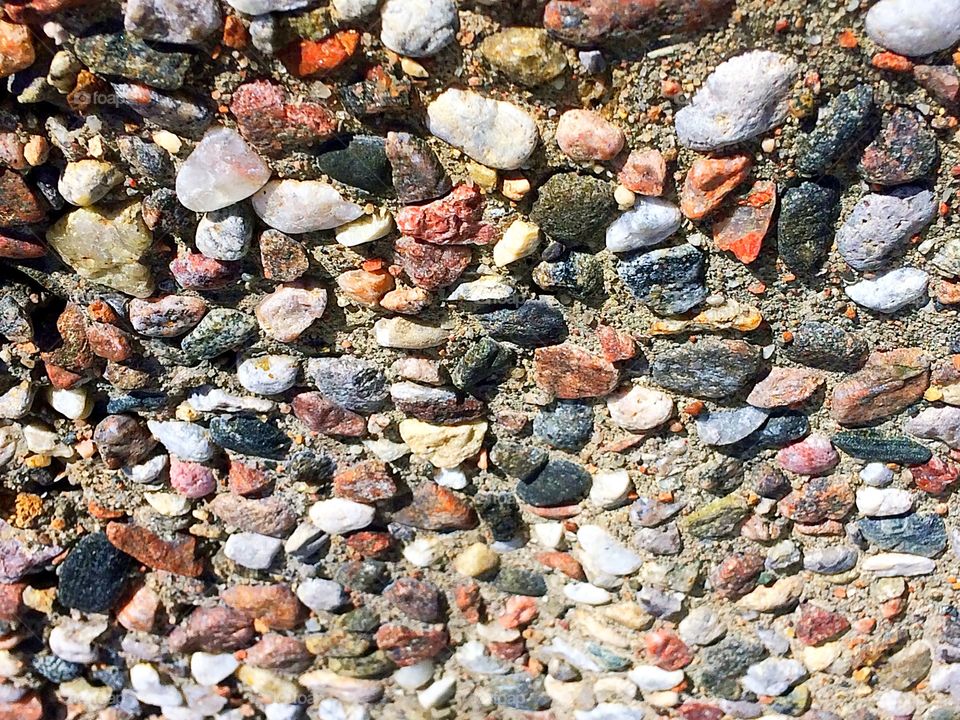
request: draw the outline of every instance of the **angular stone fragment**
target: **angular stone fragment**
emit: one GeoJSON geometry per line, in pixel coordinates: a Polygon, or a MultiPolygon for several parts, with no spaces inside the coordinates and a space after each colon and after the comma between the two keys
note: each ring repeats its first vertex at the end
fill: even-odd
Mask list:
{"type": "Polygon", "coordinates": [[[762,243],[769,230],[777,203],[777,193],[776,184],[772,181],[757,181],[752,187],[747,195],[737,200],[736,204],[727,212],[720,215],[713,224],[713,240],[718,249],[731,251],[743,264],[749,264],[756,260],[759,255],[762,243]]]}
{"type": "Polygon", "coordinates": [[[778,509],[781,515],[798,523],[809,524],[821,523],[830,520],[843,520],[854,506],[855,498],[853,491],[847,483],[833,478],[812,478],[778,502],[778,509]]]}
{"type": "Polygon", "coordinates": [[[861,145],[874,120],[875,109],[872,88],[866,85],[859,85],[837,95],[820,109],[816,124],[812,131],[799,136],[795,162],[798,172],[809,177],[817,177],[830,173],[835,165],[861,145]]]}
{"type": "Polygon", "coordinates": [[[237,120],[238,128],[245,139],[258,151],[269,157],[281,157],[285,154],[309,148],[313,144],[326,140],[334,136],[337,130],[337,121],[332,112],[321,103],[306,101],[292,102],[283,87],[261,80],[242,85],[233,92],[230,110],[237,120]]]}
{"type": "Polygon", "coordinates": [[[381,42],[389,49],[399,54],[414,57],[428,57],[436,54],[454,39],[459,27],[459,19],[455,2],[451,0],[386,0],[381,9],[381,42]]]}
{"type": "Polygon", "coordinates": [[[2,169],[0,173],[0,227],[7,227],[37,223],[43,220],[46,216],[46,210],[38,195],[30,188],[19,173],[9,169],[2,169]]]}
{"type": "Polygon", "coordinates": [[[203,101],[181,94],[166,94],[142,84],[130,83],[114,83],[112,87],[117,100],[148,120],[163,128],[192,137],[199,135],[211,124],[214,116],[210,107],[203,101]]]}
{"type": "Polygon", "coordinates": [[[607,249],[613,252],[626,252],[659,244],[674,234],[680,228],[681,218],[679,210],[673,203],[657,198],[640,197],[636,201],[633,208],[625,212],[607,228],[605,239],[607,249]]]}
{"type": "Polygon", "coordinates": [[[223,308],[215,308],[203,317],[198,325],[181,341],[181,348],[191,359],[198,361],[211,359],[225,352],[237,349],[253,337],[256,333],[256,322],[252,317],[239,311],[223,308]]]}
{"type": "Polygon", "coordinates": [[[714,150],[751,139],[779,125],[787,115],[789,93],[797,73],[797,64],[791,59],[778,53],[762,50],[755,50],[732,58],[720,64],[706,80],[689,105],[681,109],[675,116],[675,127],[680,143],[686,147],[699,151],[714,150]]]}
{"type": "Polygon", "coordinates": [[[534,354],[534,380],[540,388],[562,399],[572,399],[590,397],[602,397],[610,393],[616,386],[619,374],[615,367],[607,361],[571,344],[563,344],[555,346],[537,349],[534,354]]]}
{"type": "Polygon", "coordinates": [[[825,379],[822,374],[803,369],[783,367],[774,367],[764,380],[755,386],[747,398],[747,402],[755,407],[770,408],[789,406],[804,402],[824,384],[825,379]]]}
{"type": "Polygon", "coordinates": [[[327,302],[327,291],[318,288],[312,289],[282,286],[262,299],[255,311],[257,322],[265,334],[280,342],[287,343],[294,342],[324,314],[327,302]]]}
{"type": "Polygon", "coordinates": [[[478,522],[475,512],[469,503],[454,492],[433,483],[425,482],[414,487],[412,503],[394,514],[392,518],[394,522],[427,530],[443,531],[468,529],[476,526],[478,522]]]}
{"type": "Polygon", "coordinates": [[[916,186],[907,186],[893,190],[887,194],[869,194],[862,197],[837,233],[837,244],[841,255],[850,266],[860,271],[880,269],[885,266],[891,256],[902,251],[910,238],[924,230],[936,217],[937,205],[931,192],[916,186]]]}
{"type": "Polygon", "coordinates": [[[873,184],[892,186],[923,180],[933,173],[939,160],[939,149],[935,133],[917,112],[906,108],[896,108],[886,121],[877,138],[864,150],[858,169],[863,178],[873,184]]]}
{"type": "Polygon", "coordinates": [[[200,44],[222,26],[222,16],[219,5],[215,0],[130,0],[126,5],[124,17],[124,26],[127,31],[145,39],[178,44],[200,44]]]}
{"type": "Polygon", "coordinates": [[[188,535],[175,535],[173,540],[165,539],[144,527],[133,524],[111,522],[107,524],[106,535],[110,543],[125,553],[148,567],[190,577],[197,577],[203,572],[203,562],[195,558],[196,539],[188,535]]]}
{"type": "Polygon", "coordinates": [[[483,212],[483,197],[477,186],[461,184],[456,186],[449,195],[426,205],[404,207],[396,215],[397,228],[405,235],[418,240],[440,245],[485,244],[491,240],[490,231],[481,221],[483,212]]]}
{"type": "Polygon", "coordinates": [[[392,182],[399,201],[406,204],[425,201],[441,197],[450,191],[452,187],[450,179],[433,150],[423,139],[405,132],[388,132],[386,142],[385,151],[392,168],[392,182]]]}
{"type": "Polygon", "coordinates": [[[75,54],[91,71],[106,75],[115,75],[164,90],[175,90],[183,85],[190,67],[192,55],[181,52],[166,52],[154,48],[135,36],[123,33],[89,35],[77,39],[74,45],[75,54]]]}
{"type": "Polygon", "coordinates": [[[867,343],[857,335],[847,332],[833,324],[812,320],[806,320],[793,331],[793,340],[785,349],[787,356],[795,362],[820,369],[843,372],[850,372],[860,367],[867,357],[867,343]]]}
{"type": "Polygon", "coordinates": [[[537,145],[539,137],[537,126],[533,118],[517,106],[507,102],[489,99],[474,92],[449,88],[428,106],[427,126],[432,134],[462,151],[476,161],[493,168],[509,170],[519,168],[530,157],[537,145]]]}
{"type": "Polygon", "coordinates": [[[424,456],[438,468],[455,467],[465,460],[473,456],[480,450],[487,427],[487,423],[482,421],[446,426],[433,425],[416,419],[407,419],[400,422],[398,429],[401,437],[410,447],[413,452],[424,456]]]}
{"type": "Polygon", "coordinates": [[[255,212],[269,226],[284,233],[295,234],[335,228],[360,217],[364,213],[358,205],[344,200],[338,191],[331,185],[317,181],[300,181],[287,179],[269,182],[254,194],[252,201],[255,212]]]}
{"type": "Polygon", "coordinates": [[[704,254],[693,245],[686,244],[623,257],[617,265],[617,272],[631,294],[657,314],[668,315],[682,314],[700,304],[708,296],[705,284],[706,262],[704,254]]]}
{"type": "Polygon", "coordinates": [[[140,298],[150,296],[154,286],[150,269],[140,263],[141,256],[149,249],[153,241],[151,234],[141,220],[139,202],[110,210],[78,209],[66,215],[47,232],[47,242],[78,274],[87,279],[140,298]]]}
{"type": "Polygon", "coordinates": [[[250,197],[264,186],[272,173],[267,165],[236,131],[221,126],[208,131],[181,167],[176,178],[176,190],[178,199],[185,207],[196,212],[207,212],[223,208],[250,197]]]}
{"type": "Polygon", "coordinates": [[[920,399],[928,386],[930,361],[919,348],[900,348],[887,352],[876,352],[871,355],[863,369],[840,382],[833,390],[831,405],[831,415],[840,424],[851,427],[865,426],[898,413],[920,399]]]}
{"type": "Polygon", "coordinates": [[[692,219],[701,219],[715,210],[723,201],[726,196],[747,179],[753,163],[748,155],[734,155],[729,157],[717,158],[699,158],[694,161],[686,175],[680,197],[680,208],[685,216],[692,219]]]}
{"type": "Polygon", "coordinates": [[[559,173],[552,176],[538,188],[538,196],[532,207],[529,217],[550,238],[571,247],[592,243],[603,234],[617,210],[617,205],[610,185],[597,178],[573,173],[559,173]]]}

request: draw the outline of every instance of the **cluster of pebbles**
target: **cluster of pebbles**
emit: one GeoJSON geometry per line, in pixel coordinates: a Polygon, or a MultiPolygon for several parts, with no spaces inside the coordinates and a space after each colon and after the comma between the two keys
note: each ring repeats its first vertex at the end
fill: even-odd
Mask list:
{"type": "Polygon", "coordinates": [[[0,720],[475,718],[960,720],[960,538],[954,492],[960,473],[960,238],[957,222],[960,0],[107,0],[6,0],[0,21],[0,474],[0,720]]]}

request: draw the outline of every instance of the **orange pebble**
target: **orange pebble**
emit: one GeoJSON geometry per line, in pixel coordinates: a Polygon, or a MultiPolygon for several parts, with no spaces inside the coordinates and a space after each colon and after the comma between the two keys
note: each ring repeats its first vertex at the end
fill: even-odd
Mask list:
{"type": "Polygon", "coordinates": [[[782,338],[783,342],[787,343],[791,343],[794,339],[794,335],[790,330],[782,332],[782,338]]]}
{"type": "Polygon", "coordinates": [[[890,52],[881,52],[873,56],[871,63],[877,69],[901,73],[911,72],[913,69],[913,64],[907,57],[890,52]]]}
{"type": "Polygon", "coordinates": [[[685,406],[683,409],[684,414],[696,417],[702,413],[705,408],[705,404],[699,400],[695,400],[685,406]]]}
{"type": "Polygon", "coordinates": [[[838,36],[837,42],[840,47],[846,49],[853,49],[857,47],[859,43],[857,36],[851,28],[845,28],[838,36]]]}

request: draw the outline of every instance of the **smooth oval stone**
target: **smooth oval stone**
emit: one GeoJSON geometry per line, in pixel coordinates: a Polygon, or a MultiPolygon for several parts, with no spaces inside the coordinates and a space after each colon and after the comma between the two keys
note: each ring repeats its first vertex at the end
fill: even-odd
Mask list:
{"type": "Polygon", "coordinates": [[[606,248],[612,252],[626,252],[659,244],[671,236],[680,228],[681,216],[679,208],[674,204],[659,198],[639,196],[632,209],[625,212],[606,229],[606,248]]]}
{"type": "Polygon", "coordinates": [[[59,569],[59,582],[57,586],[57,599],[61,605],[87,613],[106,613],[119,601],[128,581],[128,574],[133,567],[132,559],[112,545],[104,533],[95,533],[83,537],[73,548],[59,569]]]}
{"type": "Polygon", "coordinates": [[[449,89],[444,92],[427,107],[427,127],[433,135],[462,151],[476,161],[493,168],[506,170],[517,169],[530,157],[537,145],[539,138],[538,128],[533,118],[519,107],[511,103],[490,99],[471,91],[449,89]]]}
{"type": "Polygon", "coordinates": [[[296,234],[336,228],[360,217],[364,213],[359,205],[344,200],[338,191],[331,185],[318,181],[302,181],[286,179],[269,182],[253,196],[252,203],[256,214],[270,227],[288,234],[296,234]]]}
{"type": "Polygon", "coordinates": [[[187,356],[196,361],[211,359],[225,352],[238,348],[257,334],[257,324],[255,319],[242,312],[226,308],[215,308],[208,313],[182,341],[181,348],[187,356]]]}
{"type": "Polygon", "coordinates": [[[918,268],[907,267],[893,270],[873,280],[863,280],[845,288],[846,295],[859,305],[884,314],[892,314],[926,297],[929,281],[928,273],[918,268]]]}
{"type": "Polygon", "coordinates": [[[501,569],[494,581],[498,589],[504,592],[516,595],[539,597],[546,595],[547,587],[543,576],[538,573],[518,568],[507,567],[501,569]]]}
{"type": "Polygon", "coordinates": [[[617,206],[612,187],[607,183],[595,177],[573,173],[559,173],[552,176],[538,188],[538,195],[530,213],[530,219],[551,239],[570,247],[591,244],[602,236],[607,226],[616,213],[617,206]]]}
{"type": "Polygon", "coordinates": [[[707,337],[695,344],[686,344],[671,348],[656,357],[651,366],[652,375],[655,382],[663,387],[685,394],[708,399],[720,399],[744,390],[760,370],[760,352],[743,340],[724,340],[707,337]]]}
{"type": "Polygon", "coordinates": [[[534,419],[533,428],[534,434],[555,448],[575,451],[581,448],[589,441],[594,429],[594,415],[593,408],[586,404],[575,402],[560,402],[555,407],[542,410],[534,419]]]}
{"type": "Polygon", "coordinates": [[[270,168],[236,131],[221,126],[208,131],[181,167],[176,179],[176,193],[181,204],[196,212],[207,212],[221,209],[238,202],[254,194],[266,184],[271,174],[270,168]]]}
{"type": "Polygon", "coordinates": [[[797,74],[797,65],[792,59],[775,52],[756,50],[735,57],[720,64],[708,77],[689,105],[676,112],[675,127],[679,141],[683,146],[700,151],[713,150],[752,139],[780,124],[787,116],[789,92],[797,74]]]}
{"type": "Polygon", "coordinates": [[[566,505],[580,501],[588,495],[591,485],[591,476],[581,465],[565,460],[550,460],[542,470],[530,479],[524,479],[517,483],[516,492],[522,501],[536,507],[549,507],[566,505]]]}
{"type": "Polygon", "coordinates": [[[283,459],[291,444],[290,439],[276,426],[249,416],[238,415],[234,416],[219,416],[212,419],[209,425],[210,434],[215,443],[224,448],[241,454],[274,459],[283,459]]]}
{"type": "Polygon", "coordinates": [[[525,348],[538,348],[562,343],[568,335],[568,328],[564,314],[558,306],[544,301],[533,300],[526,302],[516,309],[499,310],[481,315],[480,321],[491,337],[497,340],[510,342],[525,348]]]}
{"type": "Polygon", "coordinates": [[[960,6],[952,0],[926,0],[920,3],[909,0],[881,0],[870,8],[865,21],[865,27],[868,35],[874,42],[896,53],[909,56],[922,56],[952,47],[960,40],[960,6]]]}
{"type": "Polygon", "coordinates": [[[311,4],[312,0],[227,0],[229,5],[240,12],[250,15],[261,15],[273,12],[282,12],[299,9],[307,6],[311,4]]]}

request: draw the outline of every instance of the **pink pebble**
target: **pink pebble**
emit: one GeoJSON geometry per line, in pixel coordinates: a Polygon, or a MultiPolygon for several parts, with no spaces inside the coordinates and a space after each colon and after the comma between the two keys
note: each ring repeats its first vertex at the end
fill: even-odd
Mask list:
{"type": "Polygon", "coordinates": [[[208,290],[221,288],[231,283],[239,276],[240,266],[238,262],[223,261],[207,257],[201,254],[187,251],[179,254],[177,258],[170,263],[170,270],[179,285],[185,289],[208,290]]]}
{"type": "Polygon", "coordinates": [[[559,146],[566,155],[576,162],[603,161],[610,160],[617,156],[624,146],[624,134],[617,126],[609,122],[593,111],[577,109],[565,112],[560,118],[556,134],[556,139],[559,146]]]}
{"type": "Polygon", "coordinates": [[[826,436],[815,434],[782,449],[777,454],[777,460],[784,469],[797,474],[812,476],[824,475],[834,468],[839,462],[839,455],[830,441],[826,436]]]}
{"type": "Polygon", "coordinates": [[[214,492],[217,487],[216,479],[212,469],[199,463],[187,461],[171,456],[169,473],[171,485],[180,495],[192,499],[201,498],[214,492]]]}

